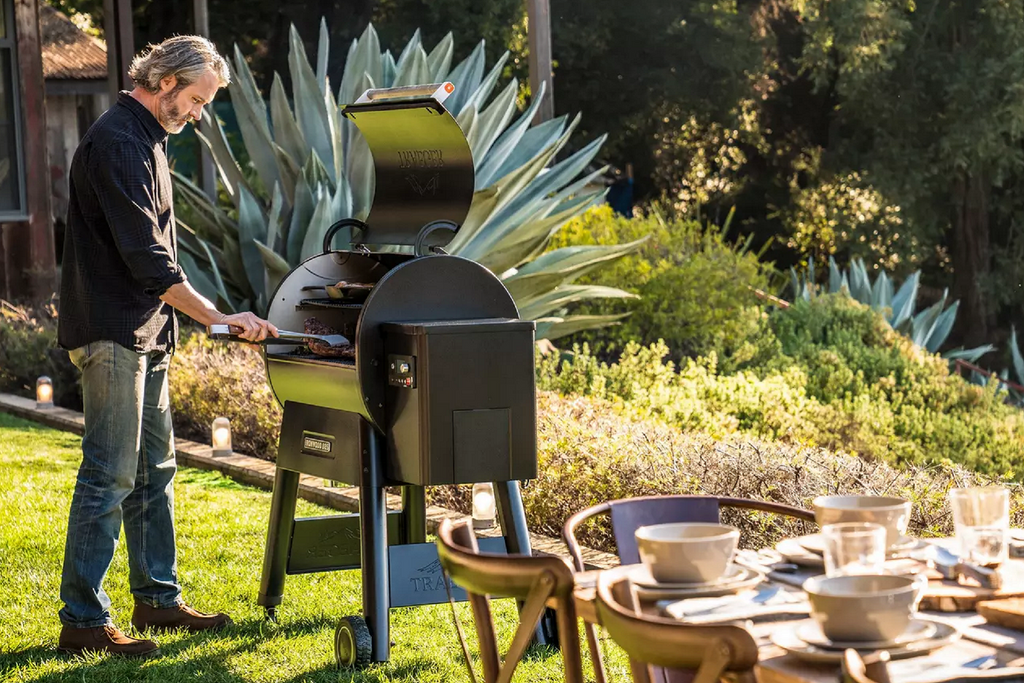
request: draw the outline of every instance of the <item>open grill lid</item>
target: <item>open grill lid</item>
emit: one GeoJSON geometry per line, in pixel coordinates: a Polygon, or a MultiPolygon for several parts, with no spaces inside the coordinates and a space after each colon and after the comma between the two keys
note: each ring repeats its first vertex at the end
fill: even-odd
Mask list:
{"type": "MultiPolygon", "coordinates": [[[[455,88],[450,83],[366,91],[356,102],[343,108],[342,113],[357,126],[368,144],[374,161],[375,175],[375,191],[364,234],[355,236],[354,240],[364,244],[385,245],[413,245],[422,240],[421,232],[428,223],[443,221],[461,225],[469,211],[475,187],[475,172],[471,149],[463,131],[442,102],[455,88]]],[[[454,237],[454,230],[444,230],[444,238],[431,237],[430,245],[442,246],[454,237]]]]}

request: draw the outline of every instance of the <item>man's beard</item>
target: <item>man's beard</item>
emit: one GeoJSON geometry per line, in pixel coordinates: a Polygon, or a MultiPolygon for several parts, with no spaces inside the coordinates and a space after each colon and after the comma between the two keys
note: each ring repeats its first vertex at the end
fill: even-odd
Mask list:
{"type": "Polygon", "coordinates": [[[179,133],[190,120],[190,115],[183,116],[180,109],[175,103],[174,99],[177,93],[172,92],[161,96],[159,100],[159,114],[158,121],[162,127],[170,133],[175,134],[179,133]]]}

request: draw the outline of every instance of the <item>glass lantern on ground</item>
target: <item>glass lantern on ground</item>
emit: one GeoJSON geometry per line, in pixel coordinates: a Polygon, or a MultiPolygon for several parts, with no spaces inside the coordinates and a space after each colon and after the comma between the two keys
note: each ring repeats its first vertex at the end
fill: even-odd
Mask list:
{"type": "Polygon", "coordinates": [[[212,424],[212,450],[214,456],[229,456],[232,452],[231,430],[229,420],[224,417],[217,417],[212,424]]]}
{"type": "Polygon", "coordinates": [[[496,506],[492,483],[475,483],[472,490],[472,516],[474,529],[486,529],[493,528],[496,523],[496,506]]]}
{"type": "Polygon", "coordinates": [[[37,379],[36,386],[36,405],[37,409],[45,409],[53,407],[53,388],[51,379],[47,376],[41,376],[37,379]]]}

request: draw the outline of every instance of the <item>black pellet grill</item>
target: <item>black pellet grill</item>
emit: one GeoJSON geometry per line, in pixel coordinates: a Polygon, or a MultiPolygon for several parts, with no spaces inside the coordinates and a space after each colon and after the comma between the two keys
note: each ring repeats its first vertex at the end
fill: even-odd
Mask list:
{"type": "Polygon", "coordinates": [[[264,348],[268,382],[284,408],[271,513],[258,601],[272,618],[282,601],[285,575],[362,568],[363,616],[342,617],[335,634],[338,663],[360,665],[389,659],[389,608],[443,602],[447,597],[434,544],[426,542],[425,486],[493,482],[503,537],[482,540],[483,548],[495,552],[531,552],[518,481],[536,477],[536,419],[533,322],[520,320],[512,297],[497,277],[480,264],[442,252],[469,211],[474,191],[474,167],[470,147],[461,129],[441,102],[452,87],[445,85],[370,91],[342,113],[360,129],[373,155],[375,170],[374,204],[366,222],[343,220],[325,234],[323,253],[307,259],[283,278],[272,298],[267,318],[281,329],[300,331],[310,315],[346,336],[355,348],[352,359],[312,356],[306,348],[269,343],[264,348]],[[357,485],[360,497],[360,513],[296,519],[295,510],[300,473],[357,485]],[[387,512],[384,493],[387,486],[401,487],[402,510],[387,512]],[[333,299],[321,288],[341,282],[373,284],[371,289],[335,289],[333,299]],[[348,251],[331,251],[332,239],[342,230],[354,246],[348,251]],[[395,246],[412,247],[412,254],[395,251],[395,246]]]}

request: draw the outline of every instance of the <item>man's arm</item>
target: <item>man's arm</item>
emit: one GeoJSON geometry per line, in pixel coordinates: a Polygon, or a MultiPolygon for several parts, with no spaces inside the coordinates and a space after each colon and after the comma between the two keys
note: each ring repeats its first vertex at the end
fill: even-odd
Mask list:
{"type": "Polygon", "coordinates": [[[115,245],[134,279],[138,282],[145,293],[159,296],[171,286],[184,282],[186,276],[173,257],[173,245],[167,235],[161,233],[155,192],[156,181],[151,160],[152,152],[138,141],[117,137],[113,141],[107,140],[92,146],[86,163],[96,196],[109,226],[115,245]]]}
{"type": "Polygon", "coordinates": [[[207,327],[213,324],[227,324],[241,329],[238,335],[247,340],[255,342],[263,340],[268,336],[278,336],[278,330],[274,325],[250,312],[231,314],[224,314],[218,311],[214,304],[197,292],[187,280],[170,286],[160,297],[161,300],[207,327]]]}
{"type": "Polygon", "coordinates": [[[147,149],[133,141],[122,141],[122,144],[101,146],[94,150],[95,157],[90,159],[90,168],[97,196],[112,231],[115,243],[130,271],[146,292],[159,296],[161,300],[203,324],[228,324],[236,327],[241,337],[249,341],[261,341],[269,335],[277,336],[277,327],[249,312],[227,315],[220,313],[213,304],[192,287],[172,255],[173,245],[160,237],[154,191],[156,183],[147,149]]]}

